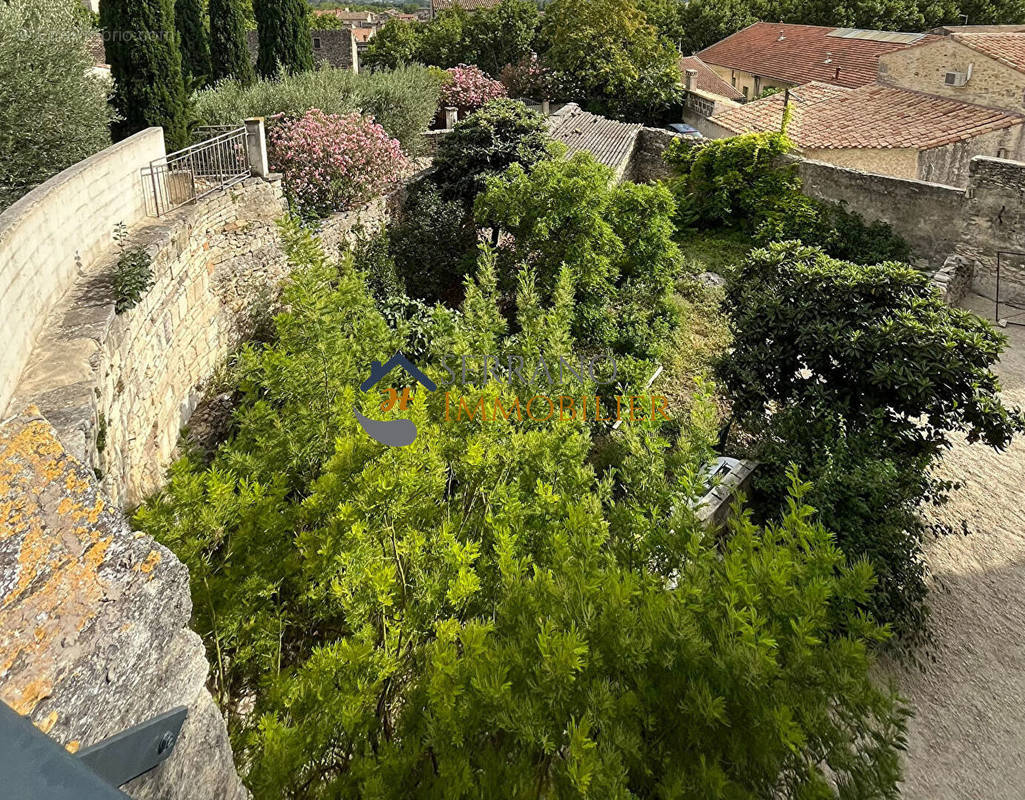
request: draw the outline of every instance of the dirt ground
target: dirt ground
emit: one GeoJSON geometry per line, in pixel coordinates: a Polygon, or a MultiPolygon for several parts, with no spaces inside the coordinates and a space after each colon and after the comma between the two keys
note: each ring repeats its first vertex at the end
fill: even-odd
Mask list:
{"type": "MultiPolygon", "coordinates": [[[[948,523],[966,519],[973,533],[967,537],[948,537],[928,544],[927,555],[933,574],[932,615],[937,644],[934,662],[926,670],[900,673],[899,685],[916,713],[910,724],[904,796],[908,800],[1020,800],[1025,797],[1025,440],[1017,439],[1006,453],[998,453],[984,446],[959,443],[944,457],[943,474],[966,482],[940,514],[948,523]]],[[[1004,331],[1012,343],[998,367],[1006,403],[1025,406],[1025,327],[1008,326],[1004,331]]],[[[974,295],[964,305],[991,320],[993,316],[993,302],[974,295]]]]}

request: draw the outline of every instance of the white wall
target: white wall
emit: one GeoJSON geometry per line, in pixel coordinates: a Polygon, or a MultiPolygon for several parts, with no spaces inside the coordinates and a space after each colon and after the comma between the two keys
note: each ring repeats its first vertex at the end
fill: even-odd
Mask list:
{"type": "Polygon", "coordinates": [[[142,169],[165,154],[162,128],[150,128],[110,147],[56,175],[0,214],[0,339],[3,356],[0,360],[0,410],[6,409],[38,335],[52,309],[72,284],[81,265],[87,267],[111,245],[114,226],[121,221],[130,227],[147,214],[142,169]]]}

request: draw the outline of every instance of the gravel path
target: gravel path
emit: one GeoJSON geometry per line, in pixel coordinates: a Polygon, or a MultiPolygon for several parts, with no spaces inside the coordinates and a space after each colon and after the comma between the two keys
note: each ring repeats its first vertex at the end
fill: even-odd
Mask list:
{"type": "MultiPolygon", "coordinates": [[[[932,616],[937,642],[936,661],[925,670],[900,674],[899,683],[916,714],[910,725],[904,796],[907,800],[1020,800],[1025,797],[1025,441],[1020,438],[1004,454],[980,445],[957,444],[944,459],[942,473],[965,483],[939,515],[950,523],[966,518],[973,535],[947,538],[927,544],[927,556],[933,573],[932,616]]],[[[997,370],[1002,379],[1005,402],[1025,406],[1025,327],[1008,327],[1003,331],[1012,341],[997,370]]],[[[963,305],[992,320],[992,302],[973,295],[963,305]]]]}

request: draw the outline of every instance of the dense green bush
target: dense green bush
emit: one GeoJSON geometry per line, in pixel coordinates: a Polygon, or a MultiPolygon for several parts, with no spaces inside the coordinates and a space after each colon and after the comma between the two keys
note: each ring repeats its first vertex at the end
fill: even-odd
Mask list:
{"type": "MultiPolygon", "coordinates": [[[[807,488],[794,480],[789,513],[763,529],[741,519],[732,537],[720,545],[701,531],[690,508],[710,430],[695,427],[673,448],[645,423],[627,425],[612,471],[599,475],[587,462],[591,438],[581,425],[550,422],[444,424],[444,393],[418,391],[404,415],[417,422],[419,436],[408,448],[383,447],[359,430],[352,408],[376,409],[378,396],[357,391],[373,360],[386,360],[402,343],[382,319],[353,269],[329,263],[306,234],[292,228],[286,243],[295,268],[271,346],[245,348],[237,368],[244,400],[236,415],[237,433],[207,468],[179,461],[164,492],[140,511],[135,521],[180,555],[190,567],[196,625],[210,647],[216,697],[226,712],[240,764],[257,798],[509,798],[709,797],[870,799],[895,797],[904,712],[893,695],[872,683],[868,647],[885,633],[857,611],[872,581],[867,564],[848,566],[803,501],[807,488]]],[[[487,352],[565,352],[573,294],[564,269],[555,295],[533,294],[527,271],[517,293],[519,331],[508,336],[499,308],[493,259],[485,252],[461,316],[447,318],[450,341],[487,352]]],[[[490,383],[481,391],[510,403],[518,388],[490,383]]],[[[440,377],[436,363],[419,364],[440,377]]]]}
{"type": "Polygon", "coordinates": [[[420,24],[390,18],[372,37],[366,49],[360,56],[360,69],[393,69],[417,61],[420,24]]]}
{"type": "Polygon", "coordinates": [[[679,251],[672,240],[674,203],[671,194],[661,185],[613,184],[611,171],[587,153],[577,153],[570,159],[541,160],[529,172],[516,163],[500,176],[487,179],[487,190],[477,198],[476,209],[477,223],[493,229],[500,244],[501,284],[508,287],[519,265],[526,264],[538,275],[539,285],[550,291],[564,265],[571,269],[577,284],[578,312],[574,327],[576,335],[597,348],[614,342],[623,355],[651,356],[671,323],[671,308],[666,299],[680,267],[679,251]]]}
{"type": "Polygon", "coordinates": [[[421,134],[429,125],[437,110],[439,86],[437,78],[423,67],[407,67],[392,71],[360,73],[325,66],[314,71],[291,75],[284,74],[272,79],[261,79],[248,86],[234,80],[225,81],[213,88],[195,94],[196,114],[206,124],[236,124],[250,116],[272,117],[278,114],[300,115],[313,108],[332,114],[343,114],[358,110],[370,115],[393,137],[398,139],[407,155],[417,155],[423,146],[421,134]]]}
{"type": "Polygon", "coordinates": [[[69,0],[11,0],[0,4],[0,210],[53,175],[102,149],[110,143],[109,124],[114,113],[107,102],[108,84],[87,73],[92,63],[85,41],[91,32],[69,0]]]}
{"type": "Polygon", "coordinates": [[[538,113],[528,109],[522,102],[506,99],[491,100],[484,107],[457,123],[452,132],[441,140],[434,162],[436,169],[435,178],[447,196],[462,199],[469,206],[484,186],[485,178],[501,173],[514,162],[529,170],[538,161],[552,157],[552,141],[547,132],[544,117],[538,113]]]}
{"type": "Polygon", "coordinates": [[[389,251],[395,262],[397,272],[412,297],[432,302],[440,300],[455,304],[461,299],[463,280],[476,260],[477,231],[460,200],[446,199],[436,184],[429,180],[423,180],[412,187],[403,205],[401,219],[389,229],[389,251]]]}
{"type": "Polygon", "coordinates": [[[866,223],[862,217],[839,203],[831,203],[804,196],[795,165],[785,163],[781,158],[791,151],[791,145],[784,135],[776,133],[752,133],[724,139],[698,142],[678,138],[665,151],[664,158],[677,175],[667,182],[677,200],[676,227],[681,232],[694,228],[735,228],[748,234],[759,244],[788,240],[800,240],[807,244],[820,247],[833,257],[862,264],[873,264],[889,260],[910,261],[911,253],[909,244],[884,222],[866,223]]]}
{"type": "Polygon", "coordinates": [[[771,501],[763,513],[771,517],[785,493],[785,470],[792,461],[815,482],[814,503],[852,560],[868,556],[876,565],[879,583],[871,604],[880,619],[891,623],[911,641],[922,635],[925,590],[921,540],[927,525],[920,516],[926,503],[941,502],[951,486],[930,476],[930,468],[949,445],[954,432],[996,448],[1006,447],[1015,433],[1025,432],[1025,412],[1003,406],[993,368],[1007,341],[986,322],[969,312],[946,306],[923,274],[893,261],[867,267],[838,260],[799,242],[783,242],[752,252],[728,283],[726,301],[734,343],[718,369],[732,401],[736,421],[756,437],[755,454],[763,462],[758,482],[771,501]]]}

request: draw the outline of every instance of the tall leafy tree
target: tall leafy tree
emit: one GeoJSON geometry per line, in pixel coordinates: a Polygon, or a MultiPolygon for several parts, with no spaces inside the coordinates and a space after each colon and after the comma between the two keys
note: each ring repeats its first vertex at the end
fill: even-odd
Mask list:
{"type": "Polygon", "coordinates": [[[647,118],[664,110],[676,99],[680,77],[676,48],[648,22],[634,0],[555,0],[548,7],[540,30],[548,65],[561,73],[568,93],[601,112],[623,117],[647,118]]]}
{"type": "Polygon", "coordinates": [[[182,70],[182,61],[171,0],[102,0],[100,8],[100,23],[106,34],[106,52],[115,84],[113,102],[122,118],[113,125],[115,138],[123,138],[150,126],[163,127],[167,146],[171,149],[183,148],[188,141],[187,97],[182,70]]]}
{"type": "Polygon", "coordinates": [[[212,65],[211,77],[215,82],[227,78],[233,78],[244,85],[252,83],[255,78],[255,72],[247,42],[245,16],[238,0],[209,0],[212,65]]]}
{"type": "Polygon", "coordinates": [[[203,18],[202,0],[175,0],[175,21],[181,48],[183,73],[196,85],[202,85],[211,77],[211,59],[209,38],[203,18]]]}
{"type": "Polygon", "coordinates": [[[415,61],[419,42],[420,23],[412,23],[391,19],[373,36],[365,53],[361,54],[360,67],[393,69],[402,64],[408,64],[415,61]]]}
{"type": "Polygon", "coordinates": [[[259,47],[257,70],[264,77],[273,77],[282,68],[291,73],[307,71],[314,69],[313,51],[308,18],[310,11],[307,0],[254,0],[254,8],[257,24],[259,47]]]}
{"type": "Polygon", "coordinates": [[[0,4],[0,210],[39,183],[106,146],[110,141],[109,123],[113,113],[107,102],[107,88],[102,81],[88,74],[92,61],[85,46],[90,32],[72,5],[65,0],[10,0],[0,4]]]}
{"type": "Polygon", "coordinates": [[[540,21],[537,5],[531,0],[503,0],[497,6],[479,11],[472,15],[466,25],[465,34],[468,49],[474,56],[474,63],[493,77],[497,77],[504,66],[517,62],[529,53],[540,21]]]}

